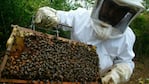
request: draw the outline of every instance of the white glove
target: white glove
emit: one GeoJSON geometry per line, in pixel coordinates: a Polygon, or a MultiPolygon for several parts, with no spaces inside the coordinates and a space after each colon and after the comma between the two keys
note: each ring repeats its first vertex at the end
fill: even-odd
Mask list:
{"type": "Polygon", "coordinates": [[[129,67],[126,63],[122,63],[114,65],[114,67],[110,70],[109,71],[105,76],[101,78],[102,84],[117,84],[121,83],[126,82],[128,81],[132,73],[129,67]]]}
{"type": "Polygon", "coordinates": [[[46,27],[45,28],[57,26],[57,25],[59,22],[59,20],[56,14],[57,11],[55,9],[48,7],[43,7],[39,8],[39,9],[36,14],[35,19],[35,24],[42,27],[46,27]]]}

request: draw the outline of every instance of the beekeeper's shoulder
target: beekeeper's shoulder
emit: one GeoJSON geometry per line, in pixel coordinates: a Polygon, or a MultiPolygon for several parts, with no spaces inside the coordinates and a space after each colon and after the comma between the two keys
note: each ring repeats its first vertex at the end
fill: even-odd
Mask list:
{"type": "Polygon", "coordinates": [[[136,37],[133,31],[130,27],[128,27],[125,32],[124,35],[124,37],[127,39],[125,40],[132,42],[130,43],[134,43],[136,39],[136,37]]]}

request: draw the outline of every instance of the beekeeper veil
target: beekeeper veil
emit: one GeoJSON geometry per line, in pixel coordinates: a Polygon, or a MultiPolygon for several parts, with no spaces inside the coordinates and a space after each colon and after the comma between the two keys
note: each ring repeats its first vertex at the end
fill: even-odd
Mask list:
{"type": "Polygon", "coordinates": [[[127,27],[130,23],[144,8],[144,7],[142,3],[144,1],[140,0],[97,0],[95,3],[95,5],[92,12],[91,16],[92,22],[92,26],[95,31],[96,32],[98,37],[103,40],[114,38],[118,38],[118,37],[122,36],[122,35],[125,31],[127,27]]]}

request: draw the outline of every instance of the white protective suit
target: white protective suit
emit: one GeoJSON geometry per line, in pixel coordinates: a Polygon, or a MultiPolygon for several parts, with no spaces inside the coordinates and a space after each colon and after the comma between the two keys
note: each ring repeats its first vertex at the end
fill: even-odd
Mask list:
{"type": "MultiPolygon", "coordinates": [[[[105,0],[104,4],[111,5],[113,2],[113,6],[115,6],[114,10],[117,10],[117,6],[118,7],[122,8],[122,11],[121,10],[121,9],[114,14],[119,13],[120,17],[118,20],[113,20],[113,17],[112,18],[109,16],[113,16],[114,15],[113,14],[105,16],[103,15],[108,13],[109,12],[104,9],[103,10],[100,5],[95,7],[92,12],[82,8],[78,8],[77,10],[65,11],[56,11],[48,7],[43,7],[39,9],[36,15],[35,19],[35,23],[40,24],[47,26],[60,24],[70,26],[72,27],[71,34],[71,39],[74,40],[86,43],[87,44],[93,45],[97,47],[97,49],[96,50],[100,60],[99,66],[101,70],[101,78],[102,84],[116,84],[128,81],[133,71],[134,67],[134,62],[131,60],[133,59],[135,55],[133,51],[133,47],[135,40],[135,36],[133,32],[128,26],[131,21],[140,13],[143,8],[143,6],[141,3],[142,0],[131,0],[133,1],[127,0],[105,0]],[[112,21],[108,23],[112,24],[111,25],[107,24],[108,20],[108,19],[112,21]],[[125,12],[121,15],[119,12],[125,12]],[[101,10],[101,13],[98,12],[101,10]],[[120,6],[116,5],[119,4],[120,6]],[[124,11],[123,10],[124,7],[124,11]]],[[[99,2],[101,0],[97,0],[97,4],[101,4],[102,5],[102,0],[99,2]]],[[[103,8],[107,6],[108,7],[109,6],[103,5],[103,8]]],[[[111,11],[110,6],[109,9],[111,11]]]]}

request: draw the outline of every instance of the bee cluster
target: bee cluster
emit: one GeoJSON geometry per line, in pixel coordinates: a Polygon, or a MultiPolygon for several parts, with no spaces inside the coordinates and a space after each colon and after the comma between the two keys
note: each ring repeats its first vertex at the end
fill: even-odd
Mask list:
{"type": "Polygon", "coordinates": [[[41,80],[60,81],[68,81],[72,82],[77,81],[97,81],[99,77],[99,61],[98,56],[96,53],[95,47],[94,49],[93,46],[92,46],[77,42],[75,43],[67,41],[60,40],[54,37],[53,36],[50,40],[47,36],[43,35],[41,36],[35,35],[31,35],[29,36],[25,36],[24,39],[24,46],[25,46],[23,50],[18,57],[14,56],[9,56],[8,60],[2,73],[2,77],[5,78],[12,78],[30,80],[41,80]]]}

